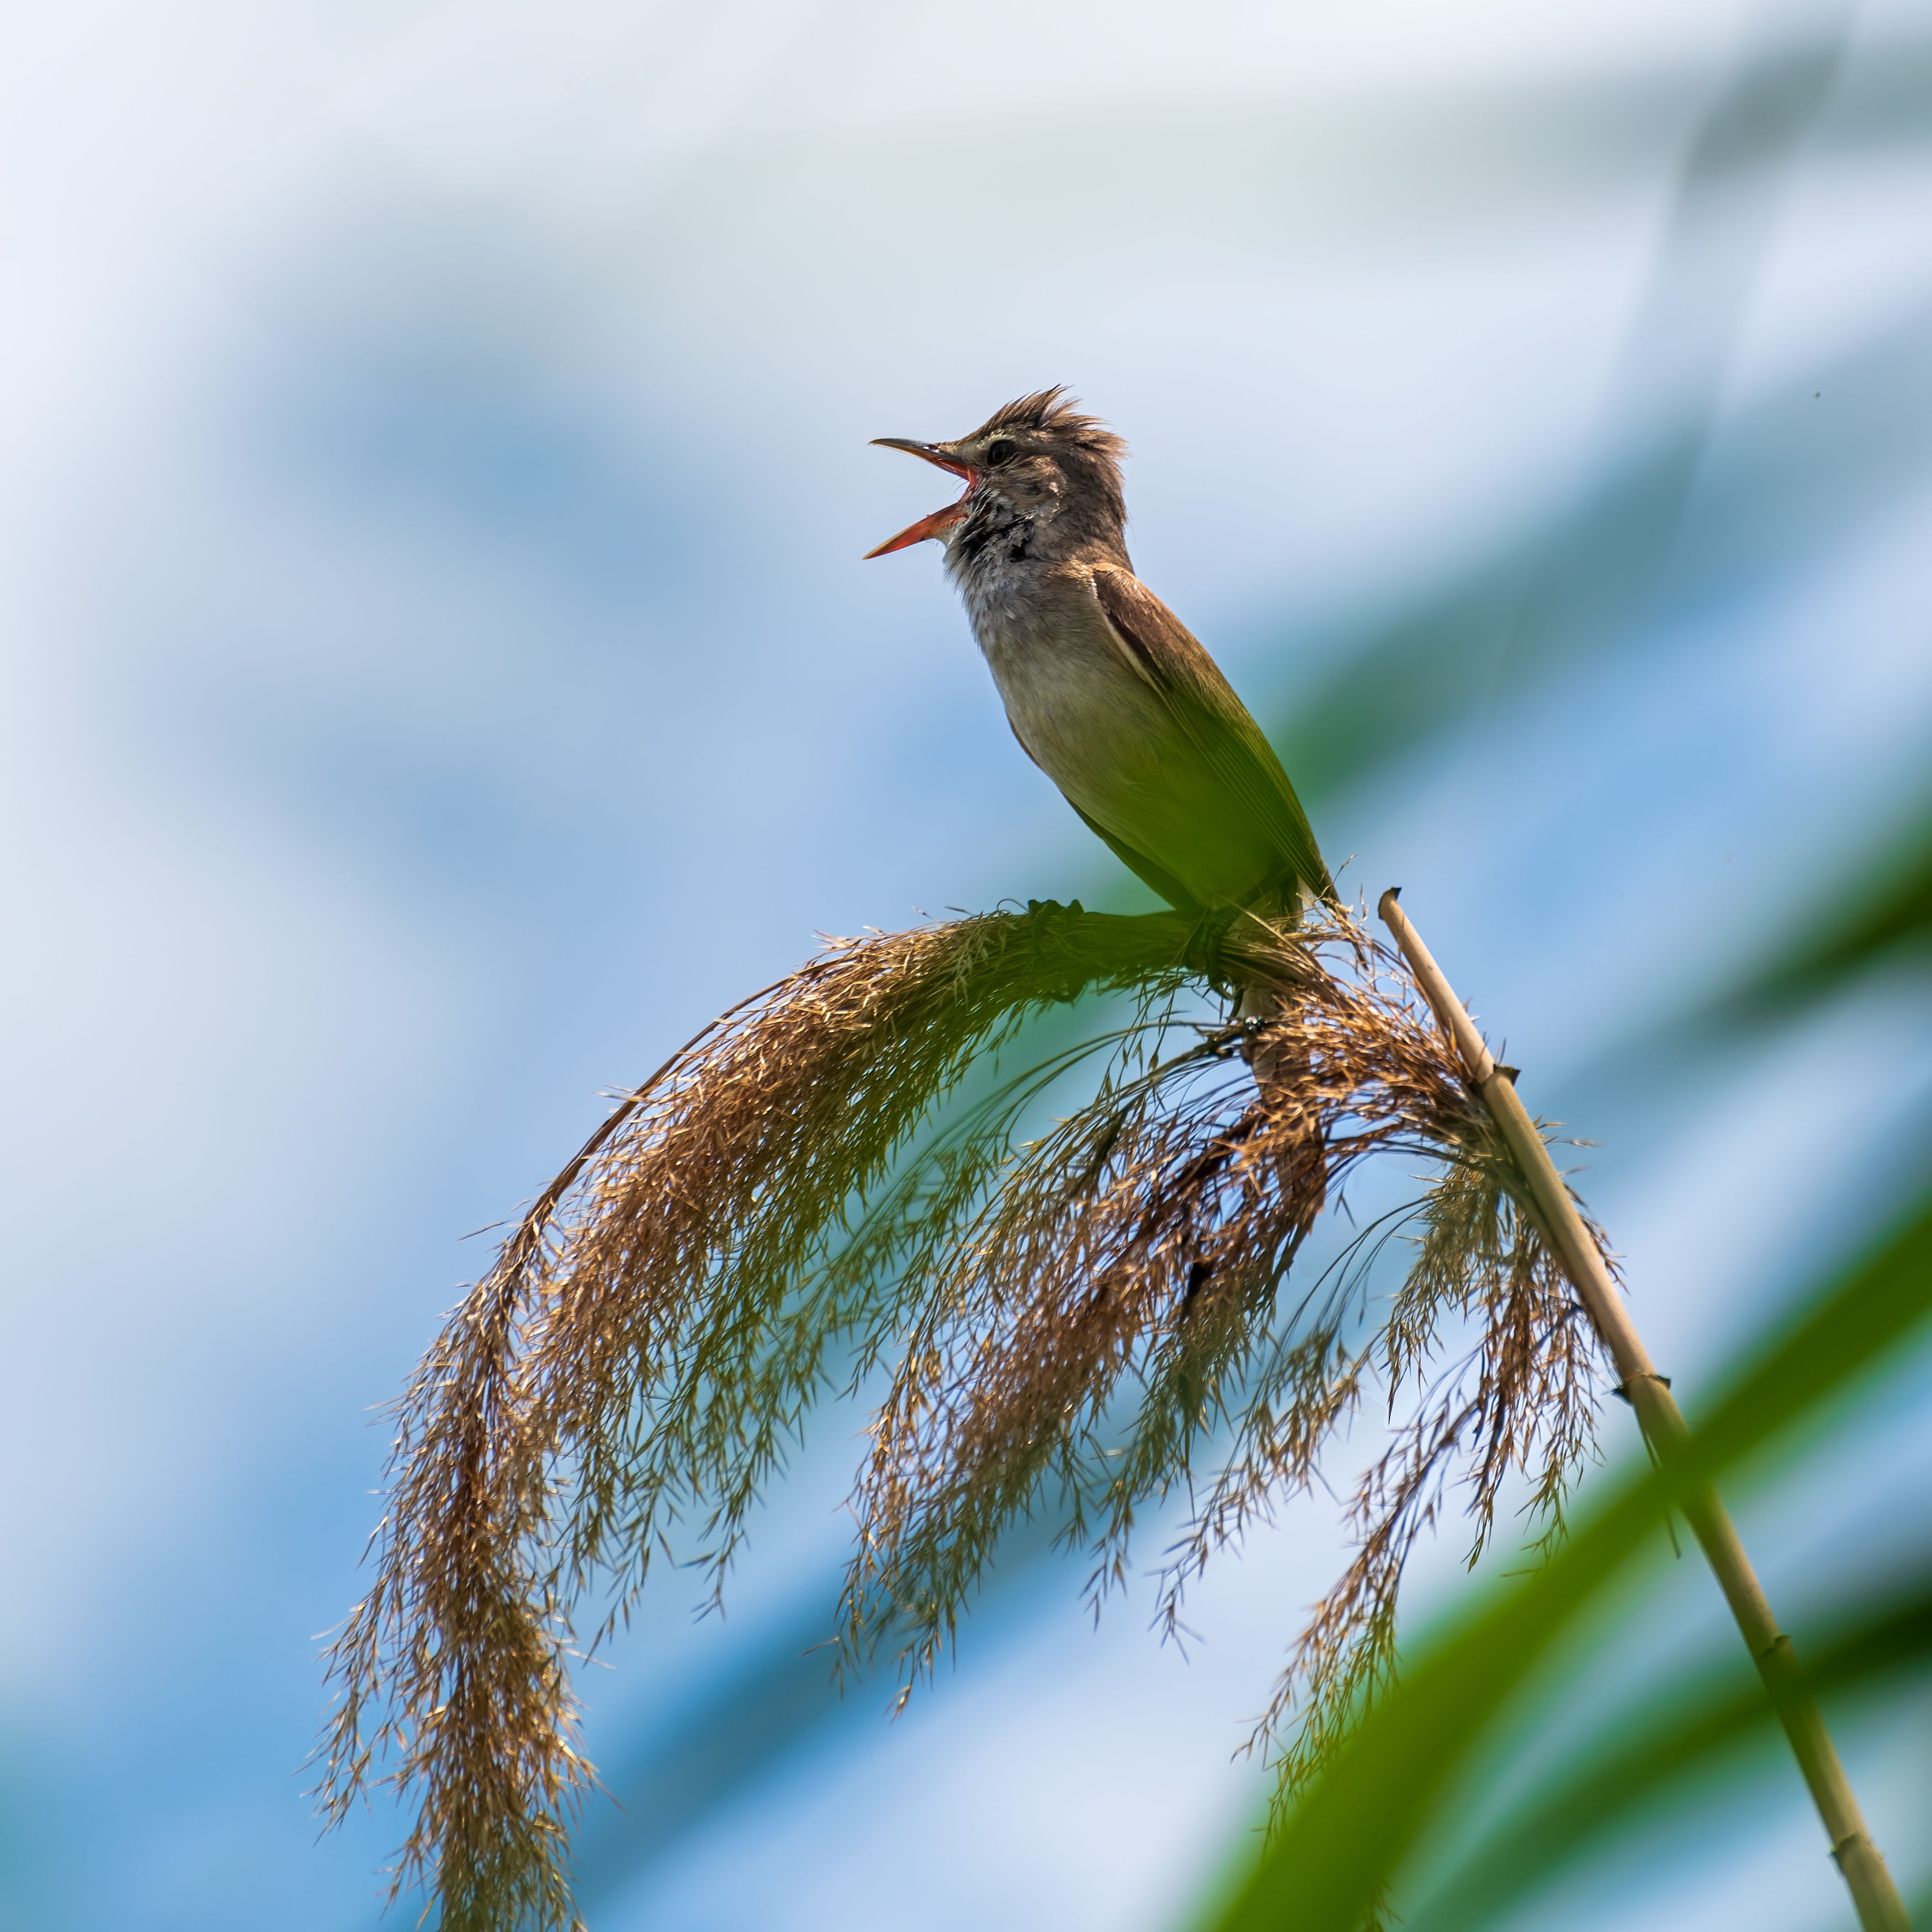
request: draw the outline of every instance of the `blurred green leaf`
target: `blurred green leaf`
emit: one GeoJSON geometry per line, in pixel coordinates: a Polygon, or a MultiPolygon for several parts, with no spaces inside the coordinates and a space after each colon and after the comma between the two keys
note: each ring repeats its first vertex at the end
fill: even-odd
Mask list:
{"type": "MultiPolygon", "coordinates": [[[[1543,1882],[1640,1823],[1660,1803],[1700,1780],[1774,1763],[1786,1778],[1793,1778],[1770,1703],[1741,1651],[1718,1664],[1655,1693],[1640,1709],[1589,1735],[1558,1768],[1538,1778],[1535,1796],[1456,1855],[1453,1870],[1405,1919],[1409,1932],[1464,1932],[1499,1919],[1543,1882]]],[[[1836,1628],[1808,1636],[1804,1647],[1808,1678],[1815,1694],[1902,1688],[1898,1680],[1923,1677],[1932,1667],[1932,1580],[1843,1617],[1836,1628]]]]}
{"type": "Polygon", "coordinates": [[[1778,1012],[1827,996],[1881,962],[1907,960],[1922,968],[1932,964],[1932,804],[1927,804],[1908,820],[1839,898],[1846,914],[1810,922],[1798,940],[1732,995],[1729,1004],[1734,1011],[1754,1015],[1778,1012]]]}
{"type": "Polygon", "coordinates": [[[1928,1188],[1904,1226],[1875,1253],[1820,1296],[1700,1422],[1682,1454],[1622,1486],[1550,1564],[1505,1592],[1424,1652],[1395,1693],[1366,1718],[1359,1732],[1264,1852],[1249,1855],[1204,1923],[1216,1932],[1356,1932],[1449,1798],[1456,1773],[1499,1713],[1580,1613],[1600,1598],[1654,1535],[1673,1498],[1816,1412],[1907,1343],[1932,1309],[1932,1188],[1928,1188]]]}

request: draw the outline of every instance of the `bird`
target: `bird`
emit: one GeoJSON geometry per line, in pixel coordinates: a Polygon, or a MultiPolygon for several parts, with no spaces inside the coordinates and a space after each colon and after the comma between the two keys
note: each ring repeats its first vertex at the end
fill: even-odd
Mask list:
{"type": "Polygon", "coordinates": [[[1169,906],[1198,918],[1222,918],[1246,911],[1292,925],[1310,901],[1336,904],[1336,887],[1292,785],[1269,742],[1204,647],[1135,573],[1125,543],[1124,442],[1099,418],[1082,414],[1063,384],[1009,402],[970,434],[950,442],[880,436],[875,445],[913,454],[963,480],[964,494],[866,554],[875,558],[936,539],[1021,747],[1096,834],[1169,906]]]}

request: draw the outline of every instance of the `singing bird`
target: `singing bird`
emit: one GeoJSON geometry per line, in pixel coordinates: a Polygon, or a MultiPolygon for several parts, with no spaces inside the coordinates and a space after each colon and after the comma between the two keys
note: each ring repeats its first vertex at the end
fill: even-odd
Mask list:
{"type": "Polygon", "coordinates": [[[878,557],[929,538],[938,540],[1018,742],[1094,832],[1142,878],[1176,909],[1203,915],[1238,907],[1292,920],[1307,896],[1333,902],[1336,891],[1304,811],[1273,748],[1204,648],[1135,574],[1125,544],[1120,439],[1055,387],[1010,403],[971,434],[950,442],[879,437],[879,446],[909,452],[964,480],[964,494],[868,554],[878,557]]]}

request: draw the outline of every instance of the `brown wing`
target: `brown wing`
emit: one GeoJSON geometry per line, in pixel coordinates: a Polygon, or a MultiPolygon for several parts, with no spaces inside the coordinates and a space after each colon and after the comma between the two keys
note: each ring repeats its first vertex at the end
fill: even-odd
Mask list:
{"type": "Polygon", "coordinates": [[[1237,806],[1264,830],[1280,858],[1282,870],[1307,890],[1334,903],[1338,896],[1303,808],[1274,749],[1208,652],[1161,601],[1126,571],[1102,566],[1093,572],[1094,591],[1108,620],[1148,680],[1197,747],[1237,806]]]}

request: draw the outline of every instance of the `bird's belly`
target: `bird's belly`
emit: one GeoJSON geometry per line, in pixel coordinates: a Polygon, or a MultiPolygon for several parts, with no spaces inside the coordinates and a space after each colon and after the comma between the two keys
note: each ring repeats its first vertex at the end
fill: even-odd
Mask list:
{"type": "Polygon", "coordinates": [[[1057,640],[1054,649],[1000,649],[998,640],[982,645],[1021,745],[1075,806],[1116,838],[1148,856],[1207,900],[1241,898],[1275,868],[1264,834],[1249,823],[1172,712],[1108,640],[1094,650],[1084,638],[1057,640]]]}
{"type": "Polygon", "coordinates": [[[1047,665],[994,666],[994,673],[1010,722],[1029,754],[1076,803],[1106,818],[1112,815],[1101,808],[1117,796],[1124,804],[1159,775],[1171,728],[1157,702],[1131,673],[1076,659],[1047,665]]]}

